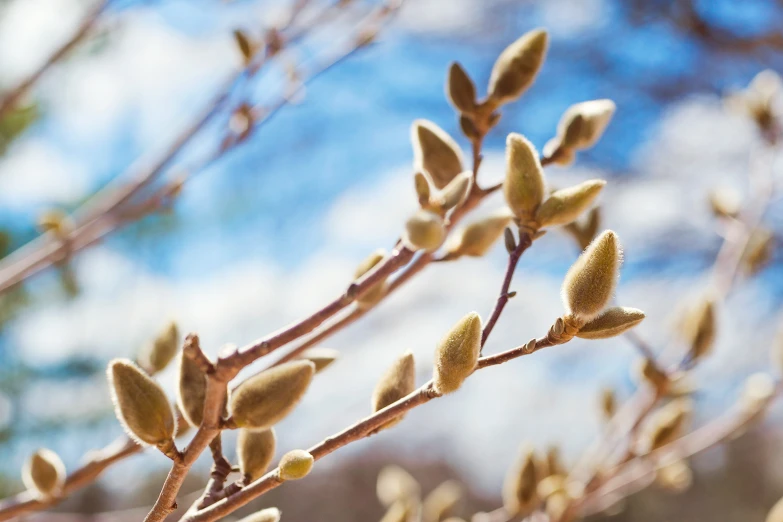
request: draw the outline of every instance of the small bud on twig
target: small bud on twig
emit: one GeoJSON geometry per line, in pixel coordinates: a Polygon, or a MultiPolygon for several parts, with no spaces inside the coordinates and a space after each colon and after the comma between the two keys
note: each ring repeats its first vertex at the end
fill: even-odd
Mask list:
{"type": "Polygon", "coordinates": [[[183,353],[180,358],[180,367],[178,391],[178,402],[179,408],[186,420],[191,426],[196,427],[200,426],[203,420],[203,413],[206,393],[207,379],[206,375],[195,361],[183,353]]]}
{"type": "Polygon", "coordinates": [[[604,180],[590,180],[572,187],[559,190],[550,195],[537,210],[535,214],[535,219],[541,227],[564,225],[574,221],[591,205],[606,183],[604,180]]]}
{"type": "Polygon", "coordinates": [[[263,476],[271,463],[274,456],[276,444],[275,430],[271,429],[259,430],[240,429],[237,439],[237,446],[236,450],[240,471],[246,479],[247,482],[251,482],[263,476]]]}
{"type": "Polygon", "coordinates": [[[161,331],[153,341],[144,347],[139,357],[139,362],[141,366],[152,374],[162,371],[175,357],[179,348],[179,332],[176,323],[172,321],[161,331]]]}
{"type": "Polygon", "coordinates": [[[482,329],[481,318],[477,313],[473,312],[463,317],[446,335],[438,344],[435,355],[435,363],[433,380],[435,390],[442,394],[446,394],[457,390],[465,379],[474,371],[480,353],[482,329]]]}
{"type": "Polygon", "coordinates": [[[450,67],[446,87],[446,93],[453,106],[461,113],[470,113],[474,111],[476,106],[476,89],[474,83],[466,72],[459,63],[453,62],[450,67]]]}
{"type": "Polygon", "coordinates": [[[488,90],[489,98],[498,104],[505,103],[515,100],[523,94],[532,84],[544,60],[548,44],[548,35],[542,28],[528,32],[505,49],[500,55],[493,67],[489,82],[488,90]]]}
{"type": "Polygon", "coordinates": [[[406,245],[413,250],[420,250],[433,251],[440,247],[444,240],[446,232],[445,226],[442,218],[436,214],[432,212],[424,210],[420,210],[406,221],[405,232],[403,239],[406,245]]]}
{"type": "Polygon", "coordinates": [[[503,506],[509,514],[521,517],[527,516],[534,510],[538,503],[537,487],[539,478],[534,451],[531,447],[525,446],[515,465],[510,468],[504,482],[503,491],[503,506]]]}
{"type": "Polygon", "coordinates": [[[599,99],[580,103],[570,106],[563,115],[558,125],[557,136],[548,142],[544,148],[544,155],[556,163],[566,165],[572,163],[575,156],[575,152],[592,147],[598,142],[612,117],[616,107],[613,101],[606,99],[599,99]]]}
{"type": "MultiPolygon", "coordinates": [[[[357,300],[357,306],[362,309],[366,309],[375,305],[383,296],[385,292],[385,280],[375,284],[361,295],[357,300]]],[[[387,253],[385,249],[378,249],[372,253],[359,264],[354,274],[354,280],[357,280],[366,274],[387,257],[387,253]]]]}
{"type": "Polygon", "coordinates": [[[65,479],[65,467],[59,456],[54,452],[48,449],[42,448],[31,455],[25,463],[22,472],[23,481],[28,490],[35,492],[40,497],[50,497],[57,496],[62,490],[65,479]]]}
{"type": "Polygon", "coordinates": [[[315,372],[318,373],[325,369],[339,358],[339,353],[337,350],[326,348],[311,348],[301,353],[296,359],[312,361],[315,366],[315,372]]]}
{"type": "Polygon", "coordinates": [[[448,134],[435,124],[427,120],[420,119],[415,121],[412,127],[412,141],[414,152],[414,164],[416,169],[423,169],[429,176],[436,188],[443,189],[453,179],[464,170],[461,150],[455,141],[448,134]]]}
{"type": "Polygon", "coordinates": [[[292,450],[284,455],[279,462],[279,477],[283,480],[297,480],[303,478],[309,474],[313,466],[314,460],[311,454],[304,450],[292,450]]]}
{"type": "Polygon", "coordinates": [[[537,152],[531,143],[521,135],[513,133],[507,137],[506,156],[506,177],[503,185],[506,202],[516,217],[524,221],[531,220],[543,200],[545,193],[545,187],[544,176],[537,152]]]}
{"type": "Polygon", "coordinates": [[[478,257],[482,256],[487,253],[492,246],[499,238],[503,233],[511,218],[507,213],[490,216],[470,224],[456,231],[451,237],[446,245],[446,251],[451,254],[478,257]]]}
{"type": "MultiPolygon", "coordinates": [[[[415,388],[415,363],[413,355],[410,351],[407,351],[395,361],[395,362],[382,376],[376,385],[372,397],[372,407],[374,413],[401,399],[413,392],[415,388]]],[[[401,415],[380,427],[377,430],[387,429],[402,421],[403,415],[401,415]]]]}
{"type": "Polygon", "coordinates": [[[565,307],[568,313],[583,321],[588,322],[599,315],[611,298],[618,278],[621,261],[621,251],[617,235],[612,231],[606,231],[591,243],[589,247],[583,252],[567,273],[563,282],[562,295],[565,307]]]}
{"type": "Polygon", "coordinates": [[[640,310],[628,307],[612,307],[605,310],[598,316],[582,326],[576,336],[585,339],[602,339],[614,337],[623,333],[638,325],[645,318],[645,314],[640,310]]]}

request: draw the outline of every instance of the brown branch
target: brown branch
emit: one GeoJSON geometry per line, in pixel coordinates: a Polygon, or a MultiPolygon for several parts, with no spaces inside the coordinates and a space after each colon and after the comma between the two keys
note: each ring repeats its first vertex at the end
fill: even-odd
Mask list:
{"type": "Polygon", "coordinates": [[[100,0],[87,14],[70,38],[59,47],[48,59],[29,75],[5,93],[0,102],[0,121],[4,118],[8,112],[14,108],[20,100],[41,77],[56,63],[62,59],[88,35],[108,4],[108,0],[100,0]]]}

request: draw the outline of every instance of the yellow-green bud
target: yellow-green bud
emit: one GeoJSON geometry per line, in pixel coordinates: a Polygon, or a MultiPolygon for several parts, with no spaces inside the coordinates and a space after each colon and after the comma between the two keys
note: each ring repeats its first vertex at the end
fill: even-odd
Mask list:
{"type": "MultiPolygon", "coordinates": [[[[414,391],[415,387],[415,363],[413,355],[410,351],[407,351],[395,361],[395,362],[382,376],[376,385],[372,397],[372,407],[374,413],[398,401],[414,391]]],[[[382,426],[378,429],[385,429],[394,426],[402,420],[403,416],[401,415],[382,426]]]]}
{"type": "Polygon", "coordinates": [[[274,430],[270,429],[258,430],[240,429],[237,439],[237,457],[240,470],[248,483],[254,481],[263,476],[271,463],[274,456],[276,445],[276,438],[274,430]]]}
{"type": "Polygon", "coordinates": [[[482,326],[480,317],[477,313],[473,312],[461,318],[441,340],[436,349],[433,381],[435,390],[442,394],[454,392],[460,387],[462,383],[475,369],[481,349],[482,326]]]}
{"type": "Polygon", "coordinates": [[[448,134],[435,124],[427,120],[420,119],[415,121],[412,127],[412,141],[414,152],[414,163],[417,169],[421,168],[427,173],[436,188],[442,189],[463,170],[463,160],[461,151],[458,145],[448,134]]]}
{"type": "Polygon", "coordinates": [[[545,192],[545,185],[544,176],[537,152],[531,143],[521,135],[513,133],[507,137],[506,156],[506,177],[503,185],[506,202],[515,216],[522,220],[531,220],[544,198],[545,192]]]}
{"type": "Polygon", "coordinates": [[[450,210],[463,202],[467,197],[472,185],[472,172],[466,171],[461,173],[457,176],[445,187],[440,195],[440,208],[444,211],[450,210]]]}
{"type": "Polygon", "coordinates": [[[525,446],[522,450],[521,454],[517,461],[508,471],[503,488],[503,505],[506,511],[511,515],[522,517],[526,516],[534,510],[538,503],[537,486],[540,479],[536,464],[535,454],[531,447],[525,446]]]}
{"type": "Polygon", "coordinates": [[[188,424],[194,427],[200,426],[203,420],[203,414],[206,394],[207,378],[199,366],[189,357],[183,353],[180,357],[180,368],[178,388],[178,406],[188,424]]]}
{"type": "Polygon", "coordinates": [[[315,371],[315,366],[312,362],[299,360],[291,362],[265,370],[241,383],[232,393],[230,399],[231,416],[238,427],[258,429],[267,429],[279,422],[293,410],[303,397],[309,386],[315,371]]]}
{"type": "Polygon", "coordinates": [[[315,366],[316,373],[318,373],[325,369],[339,358],[339,353],[337,350],[326,348],[313,348],[306,350],[296,358],[298,359],[311,361],[315,366]]]}
{"type": "Polygon", "coordinates": [[[33,491],[40,497],[46,497],[57,496],[61,491],[63,487],[65,479],[65,467],[59,456],[54,452],[48,449],[42,448],[33,453],[24,464],[22,476],[23,482],[28,490],[33,491]]]}
{"type": "Polygon", "coordinates": [[[378,476],[376,484],[376,495],[383,506],[390,506],[399,501],[406,501],[411,498],[417,498],[420,494],[420,484],[407,471],[396,465],[389,465],[381,469],[378,476]]]}
{"type": "Polygon", "coordinates": [[[505,49],[500,55],[493,67],[489,81],[488,92],[490,99],[499,104],[515,100],[532,84],[544,60],[548,44],[548,35],[542,28],[528,32],[505,49]]]}
{"type": "Polygon", "coordinates": [[[606,183],[604,180],[589,180],[578,185],[554,192],[538,209],[535,214],[535,219],[541,227],[564,225],[574,221],[591,205],[606,183]]]}
{"type": "Polygon", "coordinates": [[[281,518],[281,511],[277,508],[267,508],[243,518],[238,522],[279,522],[281,518]]]}
{"type": "Polygon", "coordinates": [[[453,62],[450,67],[446,87],[446,93],[453,106],[461,113],[470,113],[475,110],[476,104],[476,89],[474,83],[466,72],[459,63],[453,62]]]}
{"type": "Polygon", "coordinates": [[[742,255],[742,262],[746,273],[750,276],[757,274],[760,271],[768,264],[773,254],[775,239],[774,235],[770,230],[762,228],[756,228],[749,237],[744,251],[742,255]]]}
{"type": "Polygon", "coordinates": [[[139,362],[141,366],[152,374],[162,371],[175,357],[179,348],[179,333],[178,328],[175,322],[170,322],[157,336],[153,341],[144,347],[139,357],[139,362]]]}
{"type": "Polygon", "coordinates": [[[562,289],[562,295],[566,311],[582,321],[588,322],[599,315],[611,298],[619,275],[619,270],[621,263],[621,250],[617,236],[613,231],[605,231],[594,240],[571,267],[565,277],[562,289]]]}
{"type": "Polygon", "coordinates": [[[508,213],[504,212],[505,213],[493,215],[470,224],[456,231],[447,243],[446,248],[448,253],[456,255],[464,255],[478,257],[482,256],[487,253],[494,243],[503,235],[505,227],[509,224],[511,217],[508,213]]]}
{"type": "Polygon", "coordinates": [[[611,307],[606,310],[583,326],[576,335],[581,338],[588,339],[602,339],[614,337],[623,333],[639,324],[645,318],[645,314],[640,310],[628,307],[611,307]]]}
{"type": "Polygon", "coordinates": [[[139,443],[165,448],[172,444],[176,426],[172,407],[162,388],[134,363],[126,359],[114,359],[108,366],[108,377],[116,415],[130,436],[139,443]]]}
{"type": "Polygon", "coordinates": [[[292,450],[284,455],[280,461],[278,466],[279,470],[279,477],[283,480],[297,480],[303,478],[309,474],[313,466],[314,460],[312,455],[306,451],[302,450],[292,450]]]}
{"type": "Polygon", "coordinates": [[[463,494],[463,488],[459,483],[453,480],[447,480],[439,485],[426,496],[423,503],[423,522],[438,522],[444,519],[459,501],[463,494]]]}
{"type": "MultiPolygon", "coordinates": [[[[357,306],[363,309],[366,309],[371,307],[381,300],[385,292],[385,280],[377,283],[372,286],[357,299],[357,306]]],[[[372,253],[359,264],[354,274],[354,279],[357,280],[366,274],[382,261],[387,255],[386,249],[378,249],[372,253]]]]}
{"type": "Polygon", "coordinates": [[[663,465],[656,470],[656,484],[661,487],[677,493],[681,493],[689,489],[693,481],[693,473],[685,460],[678,459],[663,465]]]}
{"type": "Polygon", "coordinates": [[[434,251],[442,244],[445,237],[446,231],[443,219],[435,213],[424,210],[418,210],[406,223],[406,228],[403,240],[408,247],[414,250],[419,250],[434,251]]]}
{"type": "Polygon", "coordinates": [[[579,103],[572,106],[564,113],[558,128],[558,134],[561,139],[562,146],[567,149],[578,150],[586,149],[595,145],[601,137],[612,117],[616,108],[614,101],[607,99],[600,99],[579,103]]]}
{"type": "Polygon", "coordinates": [[[734,218],[738,215],[741,209],[742,199],[740,195],[737,191],[727,187],[720,187],[710,192],[709,197],[709,203],[714,214],[719,217],[734,218]]]}

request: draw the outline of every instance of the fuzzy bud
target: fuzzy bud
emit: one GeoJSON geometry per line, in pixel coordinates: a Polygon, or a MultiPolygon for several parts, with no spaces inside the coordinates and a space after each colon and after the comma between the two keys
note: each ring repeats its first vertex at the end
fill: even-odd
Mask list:
{"type": "Polygon", "coordinates": [[[235,42],[241,54],[244,65],[249,65],[252,61],[256,46],[242,30],[236,29],[233,33],[235,42]]]}
{"type": "Polygon", "coordinates": [[[326,348],[311,348],[301,353],[296,359],[311,361],[315,366],[315,372],[318,373],[325,369],[339,358],[339,353],[337,350],[326,348]]]}
{"type": "Polygon", "coordinates": [[[576,336],[585,339],[602,339],[614,337],[623,333],[638,325],[645,318],[645,314],[640,310],[628,307],[612,307],[605,310],[599,315],[581,327],[576,336]]]}
{"type": "Polygon", "coordinates": [[[538,209],[535,214],[535,220],[543,227],[569,224],[575,220],[591,205],[606,183],[604,180],[589,180],[578,185],[554,192],[538,209]]]}
{"type": "Polygon", "coordinates": [[[685,460],[678,459],[663,465],[656,470],[656,481],[657,485],[663,488],[676,493],[681,493],[687,491],[693,483],[693,473],[685,460]]]}
{"type": "Polygon", "coordinates": [[[267,508],[262,510],[241,519],[239,522],[279,522],[281,518],[281,513],[279,509],[275,508],[267,508]]]}
{"type": "Polygon", "coordinates": [[[266,429],[271,427],[287,416],[296,406],[304,396],[315,372],[315,365],[309,361],[293,361],[279,366],[268,369],[248,379],[239,385],[231,394],[230,402],[231,416],[238,427],[258,429],[266,429]]]}
{"type": "Polygon", "coordinates": [[[420,119],[415,121],[412,127],[412,141],[414,152],[414,163],[416,170],[423,169],[429,176],[436,188],[442,189],[459,174],[464,171],[462,153],[458,145],[448,134],[435,124],[427,120],[420,119]]]}
{"type": "Polygon", "coordinates": [[[236,451],[240,470],[248,483],[254,481],[263,476],[273,459],[276,447],[276,438],[274,430],[270,429],[258,430],[240,429],[238,434],[236,451]]]}
{"type": "Polygon", "coordinates": [[[537,152],[532,144],[525,138],[518,134],[513,133],[508,136],[506,144],[506,176],[503,186],[505,199],[509,207],[515,216],[521,220],[531,220],[544,198],[545,192],[545,185],[544,176],[537,152]]]}
{"type": "Polygon", "coordinates": [[[470,113],[475,110],[476,104],[476,89],[473,82],[467,73],[458,62],[453,62],[450,67],[446,87],[446,93],[453,106],[461,113],[470,113]]]}
{"type": "Polygon", "coordinates": [[[434,251],[442,244],[446,234],[445,226],[442,218],[435,213],[424,210],[419,210],[406,222],[404,238],[405,245],[414,250],[419,250],[434,251]]]}
{"type": "Polygon", "coordinates": [[[283,480],[297,480],[303,478],[309,474],[313,466],[314,460],[311,454],[304,450],[292,450],[284,455],[281,459],[278,466],[279,470],[279,477],[283,480]]]}
{"type": "Polygon", "coordinates": [[[716,326],[715,307],[712,299],[705,299],[688,313],[684,327],[685,327],[686,338],[690,346],[689,356],[692,361],[697,361],[708,355],[711,351],[714,345],[716,334],[716,326]]]}
{"type": "Polygon", "coordinates": [[[482,325],[480,316],[473,312],[461,318],[442,339],[436,348],[434,374],[433,378],[435,390],[442,394],[446,394],[456,391],[462,383],[475,369],[481,348],[482,325]]]}
{"type": "Polygon", "coordinates": [[[558,127],[558,134],[561,138],[563,146],[568,149],[581,150],[589,148],[595,145],[601,137],[612,117],[616,108],[615,103],[607,98],[579,103],[572,106],[565,112],[558,127]]]}
{"type": "Polygon", "coordinates": [[[463,488],[459,483],[453,480],[447,480],[439,485],[426,496],[423,503],[423,522],[438,522],[445,519],[447,515],[459,501],[463,494],[463,488]]]}
{"type": "Polygon", "coordinates": [[[396,465],[389,465],[381,469],[378,476],[376,484],[376,493],[379,500],[384,506],[390,506],[399,501],[406,501],[411,498],[417,498],[420,493],[420,487],[418,482],[404,469],[396,465]]]}
{"type": "Polygon", "coordinates": [[[526,516],[532,512],[538,504],[539,500],[537,493],[537,487],[539,478],[534,451],[529,447],[524,447],[516,464],[510,468],[505,480],[503,488],[503,506],[509,514],[521,517],[526,516]]]}
{"type": "MultiPolygon", "coordinates": [[[[413,355],[410,351],[407,351],[395,361],[395,362],[382,376],[376,385],[372,397],[372,407],[374,413],[398,401],[413,392],[415,388],[415,363],[413,355]]],[[[382,426],[378,429],[385,429],[394,426],[402,420],[403,416],[401,415],[382,426]]]]}
{"type": "Polygon", "coordinates": [[[23,483],[29,491],[33,491],[40,497],[48,497],[57,496],[62,490],[66,476],[64,464],[58,455],[54,452],[48,449],[42,448],[33,453],[25,463],[22,472],[23,483]]]}
{"type": "Polygon", "coordinates": [[[472,223],[456,231],[446,244],[446,249],[449,254],[458,255],[465,255],[475,257],[479,257],[485,255],[496,241],[504,234],[504,230],[512,218],[505,212],[505,213],[493,215],[472,223]]]}
{"type": "Polygon", "coordinates": [[[440,196],[440,207],[443,211],[447,211],[460,205],[467,197],[472,185],[472,172],[466,171],[456,176],[443,190],[440,196]]]}
{"type": "Polygon", "coordinates": [[[414,176],[414,185],[419,203],[422,208],[429,208],[431,191],[429,183],[425,175],[418,171],[414,176]]]}
{"type": "MultiPolygon", "coordinates": [[[[385,292],[385,281],[379,281],[360,295],[356,302],[358,307],[362,309],[367,309],[371,307],[381,300],[385,292]]],[[[386,249],[378,249],[372,253],[359,264],[354,274],[354,280],[357,280],[369,272],[377,265],[383,261],[387,255],[386,249]]]]}
{"type": "Polygon", "coordinates": [[[175,322],[170,322],[158,335],[153,341],[145,346],[139,357],[139,362],[141,366],[152,374],[162,371],[175,357],[179,348],[179,331],[175,322]]]}
{"type": "Polygon", "coordinates": [[[543,29],[538,29],[528,32],[505,49],[500,55],[493,67],[489,81],[488,92],[489,98],[498,104],[506,103],[514,100],[521,96],[532,84],[544,60],[548,45],[548,35],[543,29]]]}
{"type": "Polygon", "coordinates": [[[642,451],[650,452],[658,449],[672,442],[680,437],[684,431],[689,420],[692,410],[692,402],[688,399],[680,398],[672,401],[661,408],[652,415],[640,440],[642,447],[642,451]]]}
{"type": "Polygon", "coordinates": [[[566,275],[563,283],[562,294],[565,307],[568,313],[583,321],[588,322],[599,315],[611,298],[619,276],[619,270],[622,258],[620,245],[616,234],[612,231],[605,231],[593,241],[572,266],[566,275]]]}
{"type": "Polygon", "coordinates": [[[203,413],[206,394],[207,380],[206,376],[197,363],[183,353],[180,358],[180,368],[178,388],[178,406],[184,417],[189,424],[194,427],[200,426],[203,420],[203,413]]]}
{"type": "Polygon", "coordinates": [[[153,445],[162,449],[170,447],[173,442],[176,427],[172,407],[162,388],[134,363],[125,359],[114,359],[108,366],[108,377],[116,415],[130,436],[141,444],[153,445]]]}

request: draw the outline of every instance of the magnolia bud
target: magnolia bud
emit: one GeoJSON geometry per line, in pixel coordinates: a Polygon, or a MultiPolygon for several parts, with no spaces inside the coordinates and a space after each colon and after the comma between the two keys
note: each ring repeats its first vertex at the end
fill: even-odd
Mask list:
{"type": "Polygon", "coordinates": [[[526,445],[515,465],[510,468],[505,479],[503,489],[503,506],[509,514],[523,518],[532,512],[538,504],[537,485],[539,479],[534,450],[526,445]]]}
{"type": "Polygon", "coordinates": [[[246,66],[251,63],[255,52],[255,45],[243,31],[237,28],[233,33],[236,44],[242,56],[243,62],[246,66]]]}
{"type": "Polygon", "coordinates": [[[611,298],[619,275],[619,270],[621,263],[621,250],[617,236],[613,231],[605,231],[593,241],[572,266],[565,277],[562,288],[562,295],[566,311],[584,322],[588,322],[599,315],[611,298]]]}
{"type": "Polygon", "coordinates": [[[473,312],[461,318],[441,340],[436,349],[433,382],[435,390],[439,393],[444,394],[456,391],[462,383],[475,369],[481,348],[482,325],[480,316],[473,312]]]}
{"type": "Polygon", "coordinates": [[[628,307],[611,307],[602,312],[602,313],[581,327],[576,336],[581,338],[590,339],[603,339],[617,336],[629,330],[637,325],[645,318],[645,314],[640,310],[628,307]]]}
{"type": "Polygon", "coordinates": [[[463,113],[470,113],[476,108],[476,89],[474,83],[459,63],[453,62],[450,67],[446,87],[446,93],[453,106],[459,111],[463,113]]]}
{"type": "Polygon", "coordinates": [[[382,468],[378,476],[376,486],[376,491],[379,501],[385,506],[390,506],[399,501],[406,501],[411,498],[418,497],[420,493],[420,487],[418,483],[407,471],[400,467],[395,465],[390,465],[382,468]]]}
{"type": "Polygon", "coordinates": [[[488,92],[489,97],[498,104],[512,101],[520,96],[533,82],[544,60],[548,43],[548,36],[544,30],[537,29],[527,33],[506,48],[500,55],[493,67],[489,81],[488,92]]]}
{"type": "Polygon", "coordinates": [[[601,137],[613,115],[616,107],[612,100],[602,99],[574,104],[564,114],[558,126],[558,137],[563,148],[569,150],[581,150],[589,148],[595,145],[601,137]]]}
{"type": "Polygon", "coordinates": [[[453,480],[447,480],[439,485],[427,495],[423,503],[423,522],[438,522],[444,519],[446,515],[450,512],[459,501],[463,494],[463,488],[459,483],[453,480]]]}
{"type": "Polygon", "coordinates": [[[267,508],[243,518],[238,522],[279,522],[281,518],[281,513],[279,509],[275,508],[267,508]]]}
{"type": "Polygon", "coordinates": [[[169,447],[173,442],[176,427],[172,407],[162,388],[135,364],[125,359],[114,359],[108,366],[108,378],[116,415],[130,436],[140,444],[155,445],[162,449],[169,447]]]}
{"type": "Polygon", "coordinates": [[[315,372],[318,373],[326,368],[339,358],[339,353],[337,350],[326,348],[311,348],[301,353],[296,359],[311,361],[315,366],[315,372]]]}
{"type": "Polygon", "coordinates": [[[424,174],[417,172],[414,176],[415,189],[419,203],[422,208],[427,208],[429,204],[431,192],[429,182],[424,174]]]}
{"type": "Polygon", "coordinates": [[[656,470],[656,483],[661,487],[674,492],[679,493],[685,492],[692,485],[693,479],[692,472],[686,461],[681,460],[676,460],[665,464],[656,470]]]}
{"type": "MultiPolygon", "coordinates": [[[[356,302],[359,308],[366,309],[371,307],[381,300],[385,292],[385,280],[375,284],[360,295],[356,302]]],[[[382,249],[378,249],[372,253],[359,264],[354,274],[354,279],[357,280],[369,272],[387,256],[386,250],[382,249]]]]}
{"type": "Polygon", "coordinates": [[[297,480],[303,478],[309,474],[313,466],[314,460],[312,455],[306,451],[302,450],[292,450],[284,455],[280,461],[278,466],[280,479],[285,480],[297,480]]]}
{"type": "Polygon", "coordinates": [[[420,119],[415,121],[412,127],[412,141],[414,152],[414,164],[418,171],[419,167],[426,172],[437,189],[442,189],[455,177],[464,170],[462,154],[458,145],[448,134],[435,124],[427,120],[420,119]]]}
{"type": "Polygon", "coordinates": [[[183,353],[180,358],[180,367],[178,393],[178,402],[179,408],[186,420],[191,426],[196,427],[200,426],[203,420],[203,413],[206,393],[207,381],[207,377],[195,361],[183,353]]]}
{"type": "Polygon", "coordinates": [[[563,225],[573,222],[590,206],[606,183],[604,180],[589,180],[573,187],[556,191],[539,207],[535,214],[535,218],[541,227],[563,225]]]}
{"type": "Polygon", "coordinates": [[[139,362],[141,366],[152,374],[162,371],[171,361],[176,356],[179,346],[179,333],[178,328],[175,322],[170,322],[158,335],[152,342],[145,346],[139,357],[139,362]]]}
{"type": "Polygon", "coordinates": [[[641,450],[649,452],[656,450],[670,443],[679,438],[682,434],[690,417],[692,410],[692,404],[689,399],[679,398],[670,402],[652,415],[640,440],[642,446],[641,450]]]}
{"type": "Polygon", "coordinates": [[[544,176],[537,152],[531,143],[521,135],[513,133],[507,137],[506,156],[506,177],[503,185],[506,202],[515,216],[522,220],[530,220],[543,201],[545,190],[544,176]]]}
{"type": "Polygon", "coordinates": [[[315,365],[309,361],[293,361],[266,370],[246,380],[233,390],[230,400],[231,416],[238,427],[258,429],[266,429],[271,427],[287,416],[296,406],[304,396],[315,372],[315,365]]]}
{"type": "Polygon", "coordinates": [[[240,470],[248,483],[254,481],[263,476],[271,463],[274,456],[276,445],[276,438],[274,430],[270,429],[258,430],[240,429],[238,434],[236,451],[240,470]]]}
{"type": "Polygon", "coordinates": [[[54,452],[48,449],[42,448],[33,453],[25,463],[22,472],[23,483],[28,490],[36,492],[38,496],[43,497],[57,496],[62,490],[65,479],[65,467],[59,456],[54,452]]]}
{"type": "Polygon", "coordinates": [[[414,250],[419,250],[434,251],[442,244],[445,237],[446,231],[444,223],[442,218],[435,213],[424,210],[418,210],[406,223],[406,228],[403,240],[408,247],[414,250]]]}
{"type": "Polygon", "coordinates": [[[472,172],[466,171],[456,176],[443,190],[440,198],[441,202],[440,206],[443,211],[449,210],[461,204],[467,197],[472,185],[472,172]]]}
{"type": "Polygon", "coordinates": [[[750,276],[754,275],[761,271],[769,262],[773,254],[774,244],[775,243],[774,234],[769,230],[761,228],[756,228],[751,234],[748,240],[742,256],[742,262],[746,273],[750,276]]]}
{"type": "Polygon", "coordinates": [[[617,403],[615,394],[614,390],[608,388],[604,388],[601,393],[601,411],[602,415],[605,420],[609,420],[615,415],[617,407],[617,403]]]}
{"type": "MultiPolygon", "coordinates": [[[[382,376],[376,385],[372,397],[372,404],[373,412],[376,412],[392,404],[405,397],[414,391],[415,387],[415,364],[413,354],[409,351],[398,358],[395,362],[382,376]]],[[[378,429],[385,429],[393,426],[402,420],[403,416],[401,415],[382,426],[378,429]]]]}
{"type": "Polygon", "coordinates": [[[490,216],[470,224],[456,231],[446,244],[446,249],[448,253],[456,255],[464,255],[476,257],[480,257],[487,253],[494,243],[503,235],[505,227],[509,224],[511,218],[507,213],[503,213],[490,216]]]}

